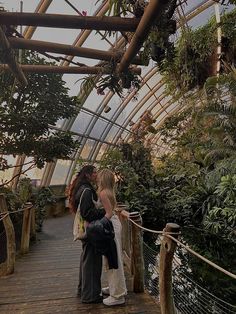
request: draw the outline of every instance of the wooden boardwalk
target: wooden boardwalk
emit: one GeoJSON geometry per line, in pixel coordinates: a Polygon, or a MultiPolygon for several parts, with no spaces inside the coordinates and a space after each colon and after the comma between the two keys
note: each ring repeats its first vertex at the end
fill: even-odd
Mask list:
{"type": "Polygon", "coordinates": [[[158,305],[153,301],[151,297],[144,293],[140,294],[129,293],[126,299],[126,304],[114,307],[107,307],[102,304],[82,304],[80,300],[76,295],[78,279],[78,274],[79,258],[81,250],[81,246],[80,242],[73,242],[71,233],[72,227],[72,218],[68,216],[57,218],[49,219],[45,222],[43,232],[40,236],[36,244],[32,246],[29,253],[19,258],[16,264],[15,273],[9,276],[0,279],[0,313],[9,314],[22,313],[33,314],[42,313],[46,314],[63,313],[98,314],[102,313],[111,314],[161,314],[158,305]]]}

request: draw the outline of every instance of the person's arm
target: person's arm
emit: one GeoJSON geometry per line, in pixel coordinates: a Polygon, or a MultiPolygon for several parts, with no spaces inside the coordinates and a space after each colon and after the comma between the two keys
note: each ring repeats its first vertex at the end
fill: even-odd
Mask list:
{"type": "Polygon", "coordinates": [[[97,209],[94,204],[93,201],[93,194],[91,189],[86,189],[83,194],[82,197],[80,205],[80,214],[82,218],[88,222],[89,222],[100,219],[103,217],[104,217],[105,212],[104,209],[97,209]]]}
{"type": "Polygon", "coordinates": [[[113,208],[111,203],[109,199],[105,190],[102,190],[100,193],[99,198],[100,196],[100,200],[106,213],[105,216],[106,217],[109,219],[112,217],[113,212],[113,208]]]}

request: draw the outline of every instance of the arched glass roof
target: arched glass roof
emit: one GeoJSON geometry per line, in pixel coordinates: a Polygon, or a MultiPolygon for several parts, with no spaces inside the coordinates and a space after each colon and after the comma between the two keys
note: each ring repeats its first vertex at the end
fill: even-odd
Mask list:
{"type": "MultiPolygon", "coordinates": [[[[91,162],[96,162],[110,147],[116,145],[121,139],[129,140],[132,134],[132,125],[138,121],[143,113],[149,110],[156,121],[155,128],[162,124],[165,118],[179,110],[180,104],[172,99],[165,91],[165,86],[154,61],[150,61],[148,66],[142,66],[140,91],[126,91],[122,98],[107,89],[104,95],[98,95],[96,89],[92,89],[85,94],[81,87],[83,74],[66,74],[62,77],[67,83],[70,90],[70,95],[78,95],[82,101],[82,105],[77,116],[69,120],[58,121],[57,125],[58,129],[73,131],[78,138],[80,146],[72,160],[66,161],[59,160],[54,164],[49,164],[42,170],[36,170],[31,174],[35,178],[40,178],[49,184],[68,183],[73,173],[78,159],[82,159],[91,162]]],[[[72,45],[79,47],[84,47],[98,49],[106,51],[120,47],[125,47],[125,42],[120,33],[115,33],[111,36],[104,36],[104,31],[77,30],[53,28],[32,27],[23,27],[23,34],[25,38],[72,45]]],[[[82,0],[78,2],[74,0],[44,0],[38,1],[34,0],[28,1],[9,0],[1,2],[5,9],[11,11],[69,14],[73,15],[78,14],[101,16],[105,15],[109,8],[109,1],[82,0]]],[[[191,27],[195,28],[204,24],[215,14],[214,7],[216,2],[212,0],[184,0],[182,5],[175,11],[178,29],[174,37],[177,38],[183,26],[187,23],[191,27]]],[[[162,147],[159,141],[159,135],[150,134],[147,139],[158,152],[165,151],[167,147],[162,147]]],[[[66,59],[92,66],[98,64],[99,60],[67,56],[66,59]]],[[[69,61],[62,61],[60,65],[70,66],[69,61]]]]}

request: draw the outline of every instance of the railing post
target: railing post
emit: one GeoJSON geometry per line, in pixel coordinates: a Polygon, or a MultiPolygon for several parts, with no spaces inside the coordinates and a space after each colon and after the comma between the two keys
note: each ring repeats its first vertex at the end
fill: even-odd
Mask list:
{"type": "MultiPolygon", "coordinates": [[[[136,226],[132,223],[131,224],[131,270],[134,277],[134,279],[133,288],[134,292],[143,292],[144,290],[144,269],[143,248],[143,240],[142,233],[141,229],[136,226]]],[[[142,219],[139,213],[135,212],[136,213],[130,213],[130,218],[135,222],[140,225],[142,225],[142,219]]]]}
{"type": "Polygon", "coordinates": [[[129,215],[127,206],[123,204],[118,203],[117,207],[115,210],[116,213],[119,218],[122,225],[122,250],[126,252],[127,254],[130,253],[130,240],[128,223],[128,219],[129,215]]]}
{"type": "MultiPolygon", "coordinates": [[[[161,314],[175,314],[176,312],[173,298],[172,285],[172,264],[174,253],[176,246],[176,242],[164,235],[161,244],[160,254],[159,277],[160,298],[161,314]]],[[[168,223],[163,231],[166,232],[171,232],[178,233],[180,229],[179,225],[172,223],[168,223]]],[[[173,236],[177,237],[176,235],[173,236]]]]}
{"type": "Polygon", "coordinates": [[[31,210],[31,219],[30,234],[30,239],[34,241],[36,240],[36,221],[35,208],[34,206],[31,210]]]}
{"type": "MultiPolygon", "coordinates": [[[[3,222],[6,233],[7,249],[7,260],[3,263],[1,264],[0,269],[0,276],[8,275],[14,272],[14,268],[15,262],[16,251],[15,234],[14,227],[11,220],[9,215],[3,219],[3,222]]],[[[0,194],[0,212],[2,213],[7,212],[7,206],[4,194],[0,194]]]]}
{"type": "Polygon", "coordinates": [[[21,239],[21,248],[20,250],[23,255],[29,251],[30,233],[31,227],[31,215],[32,203],[26,203],[25,206],[25,208],[23,216],[23,221],[21,239]]]}

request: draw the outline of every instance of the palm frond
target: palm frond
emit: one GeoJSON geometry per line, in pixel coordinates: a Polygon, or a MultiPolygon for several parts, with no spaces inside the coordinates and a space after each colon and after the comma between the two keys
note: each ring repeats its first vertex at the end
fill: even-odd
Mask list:
{"type": "Polygon", "coordinates": [[[208,166],[209,166],[215,163],[220,160],[234,156],[236,157],[236,149],[223,148],[220,148],[212,150],[207,154],[206,155],[204,159],[204,163],[208,166]]]}

